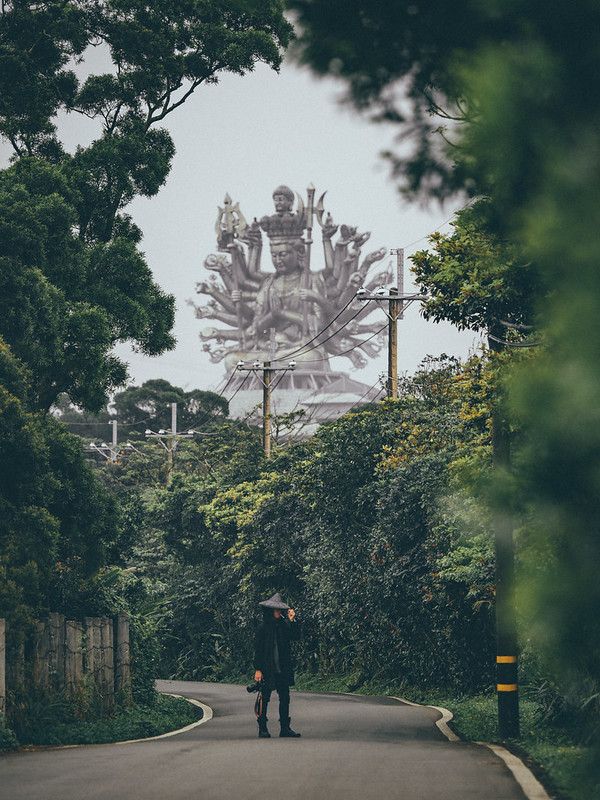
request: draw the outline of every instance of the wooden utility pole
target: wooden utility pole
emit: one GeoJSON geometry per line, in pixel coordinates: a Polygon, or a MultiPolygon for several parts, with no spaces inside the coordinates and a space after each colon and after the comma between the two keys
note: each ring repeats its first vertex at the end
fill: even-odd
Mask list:
{"type": "Polygon", "coordinates": [[[188,439],[192,438],[196,432],[193,430],[189,430],[183,433],[178,433],[177,428],[177,403],[171,403],[171,431],[161,429],[156,433],[149,429],[144,432],[147,439],[154,438],[159,440],[161,444],[167,452],[167,466],[166,485],[170,486],[172,479],[174,460],[174,452],[180,439],[188,439]]]}
{"type": "Polygon", "coordinates": [[[398,289],[392,286],[389,291],[388,326],[388,365],[387,388],[387,398],[397,400],[398,392],[397,355],[397,347],[398,343],[397,336],[398,302],[396,298],[398,294],[398,289]]]}
{"type": "Polygon", "coordinates": [[[287,367],[272,367],[270,361],[261,362],[255,361],[252,366],[246,366],[242,360],[237,363],[237,370],[255,372],[259,374],[262,372],[261,382],[263,387],[263,448],[266,459],[270,458],[271,452],[271,383],[273,373],[277,372],[294,371],[297,362],[291,360],[287,367]]]}
{"type": "Polygon", "coordinates": [[[271,452],[271,415],[270,394],[271,376],[270,361],[265,361],[263,369],[263,446],[265,458],[270,458],[271,452]]]}
{"type": "Polygon", "coordinates": [[[388,305],[388,366],[386,386],[388,399],[396,400],[398,396],[398,370],[397,366],[398,354],[397,320],[403,319],[405,306],[416,300],[423,301],[429,298],[425,295],[404,295],[404,250],[400,248],[390,252],[397,255],[397,287],[391,287],[387,293],[383,288],[375,293],[367,293],[364,288],[359,289],[357,293],[358,300],[367,301],[373,300],[377,302],[387,301],[388,305]]]}

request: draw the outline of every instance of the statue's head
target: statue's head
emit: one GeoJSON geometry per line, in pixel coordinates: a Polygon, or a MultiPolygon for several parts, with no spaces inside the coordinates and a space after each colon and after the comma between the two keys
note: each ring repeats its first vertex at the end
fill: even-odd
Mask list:
{"type": "Polygon", "coordinates": [[[270,246],[272,261],[276,271],[279,274],[290,274],[303,269],[305,248],[305,245],[301,238],[278,238],[271,238],[270,246]]]}
{"type": "Polygon", "coordinates": [[[278,213],[291,212],[294,201],[294,193],[290,188],[284,185],[281,185],[274,190],[273,197],[276,212],[278,213]]]}

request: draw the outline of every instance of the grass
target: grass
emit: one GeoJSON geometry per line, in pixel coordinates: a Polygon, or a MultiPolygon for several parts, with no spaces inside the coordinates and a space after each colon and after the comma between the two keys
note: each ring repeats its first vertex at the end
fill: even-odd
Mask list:
{"type": "MultiPolygon", "coordinates": [[[[140,706],[130,709],[122,709],[110,718],[83,721],[77,720],[64,720],[64,708],[47,707],[44,712],[29,716],[27,724],[18,730],[18,745],[50,746],[84,744],[101,744],[156,736],[191,724],[199,719],[199,708],[180,698],[174,698],[158,694],[152,706],[140,706]]],[[[17,745],[16,738],[9,729],[3,728],[7,733],[5,750],[17,745]]],[[[2,737],[0,728],[0,750],[2,747],[2,737]]]]}

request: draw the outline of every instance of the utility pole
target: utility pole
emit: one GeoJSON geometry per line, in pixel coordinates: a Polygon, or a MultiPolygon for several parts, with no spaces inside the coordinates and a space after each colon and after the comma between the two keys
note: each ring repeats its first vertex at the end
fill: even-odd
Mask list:
{"type": "Polygon", "coordinates": [[[271,366],[271,361],[264,361],[261,365],[261,361],[255,361],[252,366],[245,366],[244,361],[239,361],[236,366],[237,370],[253,372],[258,373],[263,387],[263,448],[266,459],[270,458],[271,452],[271,381],[273,373],[291,371],[295,370],[296,362],[292,360],[287,367],[275,367],[271,366]]]}
{"type": "Polygon", "coordinates": [[[111,420],[108,424],[112,426],[112,438],[111,459],[111,463],[115,463],[118,453],[117,444],[118,440],[117,425],[117,420],[111,420]]]}
{"type": "Polygon", "coordinates": [[[378,302],[387,301],[388,305],[387,315],[389,320],[388,329],[388,368],[386,385],[387,389],[387,398],[396,400],[398,396],[398,382],[397,359],[398,348],[397,325],[398,319],[403,319],[405,307],[413,301],[423,301],[429,298],[425,295],[404,295],[404,250],[400,248],[389,251],[397,256],[397,286],[390,288],[387,294],[383,287],[374,293],[369,293],[362,287],[356,292],[360,301],[371,300],[378,302]]]}
{"type": "MultiPolygon", "coordinates": [[[[118,433],[117,431],[118,423],[116,419],[108,422],[108,424],[112,426],[112,444],[109,445],[104,442],[99,445],[93,442],[86,448],[86,452],[93,452],[98,453],[108,460],[111,466],[114,465],[123,449],[118,447],[118,433]]],[[[124,447],[126,449],[132,449],[132,445],[128,442],[124,447]]]]}
{"type": "Polygon", "coordinates": [[[270,394],[271,378],[270,361],[265,361],[263,367],[263,446],[265,458],[270,458],[271,450],[271,417],[270,394]]]}
{"type": "Polygon", "coordinates": [[[387,395],[388,399],[397,400],[398,392],[397,357],[397,347],[398,343],[397,336],[398,302],[395,298],[398,294],[398,289],[392,286],[389,291],[388,310],[388,362],[387,395]]]}
{"type": "MultiPolygon", "coordinates": [[[[516,612],[513,525],[509,514],[496,509],[493,518],[495,558],[496,595],[495,599],[496,617],[496,660],[498,727],[499,734],[502,739],[518,738],[520,733],[518,679],[518,662],[516,612]]],[[[507,471],[510,467],[510,442],[507,422],[498,403],[495,403],[492,412],[492,459],[494,471],[507,471]]],[[[491,351],[502,352],[503,346],[490,337],[489,342],[491,351]]]]}
{"type": "Polygon", "coordinates": [[[174,452],[180,439],[191,439],[196,432],[192,429],[182,433],[177,432],[177,403],[171,403],[171,430],[160,429],[157,434],[148,428],[145,432],[146,439],[158,439],[160,443],[167,452],[167,468],[166,485],[169,486],[172,480],[173,467],[174,463],[174,452]]]}

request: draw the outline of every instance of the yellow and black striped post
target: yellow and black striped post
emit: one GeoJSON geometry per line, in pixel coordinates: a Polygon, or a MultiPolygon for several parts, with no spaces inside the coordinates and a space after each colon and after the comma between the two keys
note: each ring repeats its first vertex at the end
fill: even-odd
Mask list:
{"type": "Polygon", "coordinates": [[[514,579],[514,561],[513,528],[509,513],[497,509],[494,521],[496,587],[496,644],[497,662],[496,667],[498,711],[498,728],[501,739],[519,738],[518,659],[517,652],[516,609],[514,579]]]}
{"type": "MultiPolygon", "coordinates": [[[[496,595],[496,629],[498,725],[499,734],[502,739],[519,738],[519,706],[516,607],[513,529],[511,509],[505,506],[510,504],[505,499],[503,508],[499,503],[494,512],[494,528],[496,595]]],[[[510,472],[510,442],[508,426],[502,412],[501,403],[497,400],[492,412],[492,450],[493,466],[499,477],[510,472]]],[[[490,339],[490,348],[497,351],[503,348],[490,339]]]]}
{"type": "Polygon", "coordinates": [[[513,525],[508,511],[496,510],[494,522],[496,590],[496,665],[498,712],[498,728],[501,739],[519,738],[518,659],[517,654],[516,609],[514,577],[514,560],[513,525]]]}
{"type": "Polygon", "coordinates": [[[519,734],[519,714],[518,681],[517,673],[518,667],[518,660],[516,655],[497,655],[497,670],[498,722],[499,732],[502,738],[517,738],[519,734]]]}

